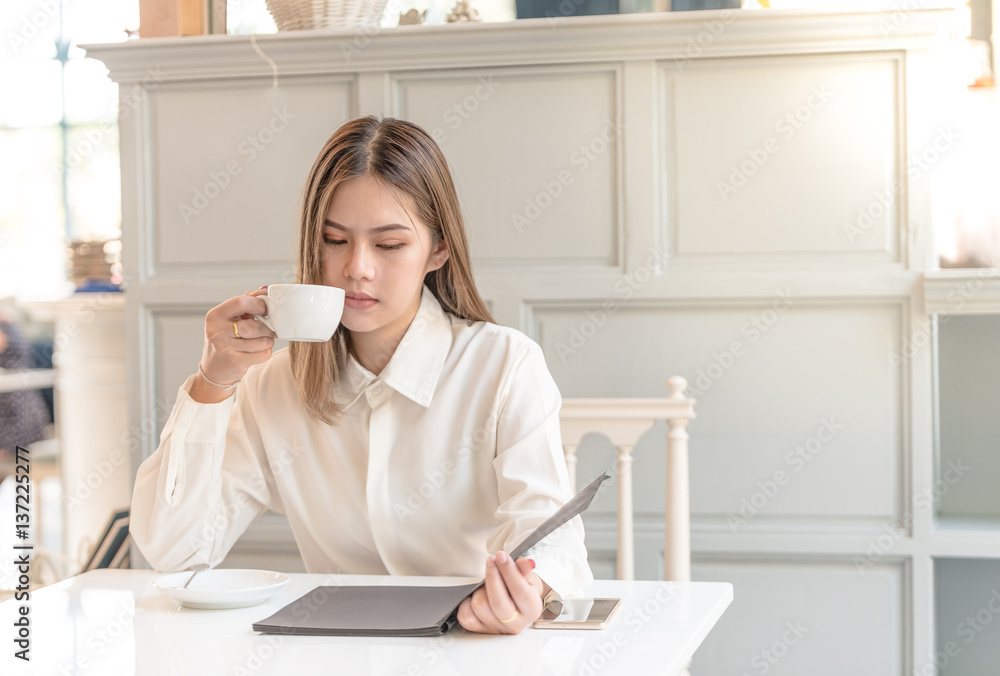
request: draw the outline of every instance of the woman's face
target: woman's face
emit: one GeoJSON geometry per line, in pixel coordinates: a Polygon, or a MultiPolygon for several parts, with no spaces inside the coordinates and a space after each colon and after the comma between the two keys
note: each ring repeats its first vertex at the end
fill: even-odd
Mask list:
{"type": "Polygon", "coordinates": [[[412,320],[419,306],[424,278],[427,272],[440,268],[448,258],[445,243],[433,244],[429,227],[414,216],[408,198],[367,176],[342,182],[335,190],[323,229],[322,266],[324,284],[344,289],[346,294],[342,323],[352,333],[370,333],[374,339],[399,340],[412,320]]]}

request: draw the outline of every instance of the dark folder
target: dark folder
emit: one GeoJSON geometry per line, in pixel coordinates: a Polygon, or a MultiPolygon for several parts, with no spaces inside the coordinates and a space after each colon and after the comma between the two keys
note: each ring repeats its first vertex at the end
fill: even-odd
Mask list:
{"type": "MultiPolygon", "coordinates": [[[[282,608],[273,615],[251,625],[255,631],[284,634],[342,636],[435,636],[444,634],[457,622],[456,613],[460,602],[485,582],[481,581],[459,586],[320,586],[282,608]]],[[[514,559],[519,558],[542,539],[588,507],[603,481],[611,477],[604,472],[536,529],[509,554],[514,559]]]]}

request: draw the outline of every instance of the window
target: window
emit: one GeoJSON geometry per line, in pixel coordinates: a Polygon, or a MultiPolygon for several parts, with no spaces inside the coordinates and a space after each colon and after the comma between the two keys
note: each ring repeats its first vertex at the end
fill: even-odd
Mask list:
{"type": "Polygon", "coordinates": [[[0,297],[42,298],[62,296],[73,289],[66,276],[68,240],[113,240],[120,236],[120,187],[117,118],[117,87],[108,79],[104,65],[86,57],[78,43],[122,41],[138,23],[138,0],[103,0],[100,13],[87,3],[55,0],[7,0],[0,24],[2,39],[0,66],[0,179],[4,195],[0,202],[0,297]]]}

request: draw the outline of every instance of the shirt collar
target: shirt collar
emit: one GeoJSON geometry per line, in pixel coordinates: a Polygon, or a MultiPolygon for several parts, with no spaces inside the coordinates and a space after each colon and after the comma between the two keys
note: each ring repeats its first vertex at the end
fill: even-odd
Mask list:
{"type": "Polygon", "coordinates": [[[452,344],[451,321],[430,289],[424,284],[418,311],[386,366],[377,377],[344,350],[340,376],[341,380],[338,401],[345,409],[353,405],[374,380],[378,380],[425,408],[430,404],[445,361],[452,344]]]}

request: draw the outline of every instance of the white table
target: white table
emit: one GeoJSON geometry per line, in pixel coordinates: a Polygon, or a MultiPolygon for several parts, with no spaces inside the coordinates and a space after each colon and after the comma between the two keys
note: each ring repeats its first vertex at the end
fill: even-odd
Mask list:
{"type": "Polygon", "coordinates": [[[261,605],[233,610],[190,610],[153,588],[158,573],[142,570],[100,570],[89,572],[31,593],[31,666],[14,657],[13,626],[20,604],[12,599],[0,604],[0,675],[59,674],[218,676],[236,674],[305,676],[313,674],[408,676],[443,674],[458,676],[500,674],[507,676],[614,674],[679,674],[733,599],[730,583],[693,583],[597,581],[586,591],[593,596],[621,597],[624,602],[606,630],[588,631],[527,629],[517,636],[488,636],[457,630],[435,638],[327,637],[258,634],[250,625],[321,584],[460,584],[470,578],[423,578],[294,574],[288,587],[261,605]]]}

